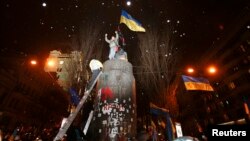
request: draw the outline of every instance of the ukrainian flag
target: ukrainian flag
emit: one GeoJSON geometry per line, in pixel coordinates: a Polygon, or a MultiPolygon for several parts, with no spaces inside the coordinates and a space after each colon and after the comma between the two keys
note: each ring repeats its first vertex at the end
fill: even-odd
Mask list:
{"type": "Polygon", "coordinates": [[[125,11],[123,9],[122,11],[120,21],[120,23],[125,23],[123,24],[127,25],[128,28],[133,31],[144,32],[145,32],[145,30],[142,26],[141,23],[140,23],[129,14],[125,11]]]}
{"type": "Polygon", "coordinates": [[[182,76],[186,90],[199,90],[210,91],[214,91],[214,90],[207,79],[201,77],[197,78],[198,77],[193,77],[182,75],[182,76]]]}

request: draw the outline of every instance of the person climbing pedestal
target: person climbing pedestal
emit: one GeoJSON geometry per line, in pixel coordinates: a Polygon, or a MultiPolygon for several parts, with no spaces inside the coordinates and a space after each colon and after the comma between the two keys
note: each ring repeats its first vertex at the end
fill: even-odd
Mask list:
{"type": "Polygon", "coordinates": [[[98,60],[96,59],[92,59],[89,64],[90,70],[91,68],[92,75],[86,87],[86,90],[89,90],[91,85],[92,85],[95,79],[102,69],[103,68],[103,64],[98,60]]]}

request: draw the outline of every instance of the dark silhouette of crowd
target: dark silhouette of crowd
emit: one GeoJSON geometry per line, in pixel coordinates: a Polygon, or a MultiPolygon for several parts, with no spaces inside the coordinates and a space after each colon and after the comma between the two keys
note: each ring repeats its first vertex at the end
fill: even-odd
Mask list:
{"type": "Polygon", "coordinates": [[[42,129],[35,126],[30,126],[18,125],[20,126],[16,126],[13,128],[9,128],[3,127],[5,126],[0,127],[0,133],[1,131],[0,137],[2,140],[3,141],[52,141],[54,137],[58,131],[59,127],[55,127],[57,126],[42,128],[42,129]]]}

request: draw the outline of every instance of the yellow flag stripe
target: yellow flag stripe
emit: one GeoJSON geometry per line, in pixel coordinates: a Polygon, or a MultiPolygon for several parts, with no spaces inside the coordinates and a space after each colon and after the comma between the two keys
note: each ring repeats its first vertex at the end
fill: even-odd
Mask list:
{"type": "Polygon", "coordinates": [[[123,24],[127,25],[128,28],[133,31],[144,32],[145,32],[145,30],[142,26],[138,25],[135,21],[125,18],[127,17],[121,16],[120,21],[120,23],[125,23],[123,24]]]}
{"type": "Polygon", "coordinates": [[[184,83],[187,90],[201,90],[210,91],[214,91],[214,90],[210,84],[203,83],[193,82],[186,82],[184,83]]]}

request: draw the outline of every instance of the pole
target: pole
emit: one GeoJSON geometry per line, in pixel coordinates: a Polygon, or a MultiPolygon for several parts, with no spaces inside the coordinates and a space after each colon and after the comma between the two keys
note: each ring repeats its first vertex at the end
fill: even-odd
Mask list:
{"type": "Polygon", "coordinates": [[[89,115],[87,122],[84,128],[83,133],[86,135],[88,129],[92,118],[93,116],[93,110],[92,110],[89,115]]]}
{"type": "Polygon", "coordinates": [[[75,111],[72,112],[67,119],[65,124],[63,124],[63,125],[59,130],[58,134],[56,136],[53,141],[57,141],[63,138],[63,137],[68,129],[72,123],[76,116],[79,112],[85,102],[89,95],[91,90],[92,90],[99,77],[102,73],[103,72],[100,72],[95,79],[93,84],[91,86],[89,90],[87,91],[85,91],[84,95],[79,103],[76,108],[75,111]]]}

